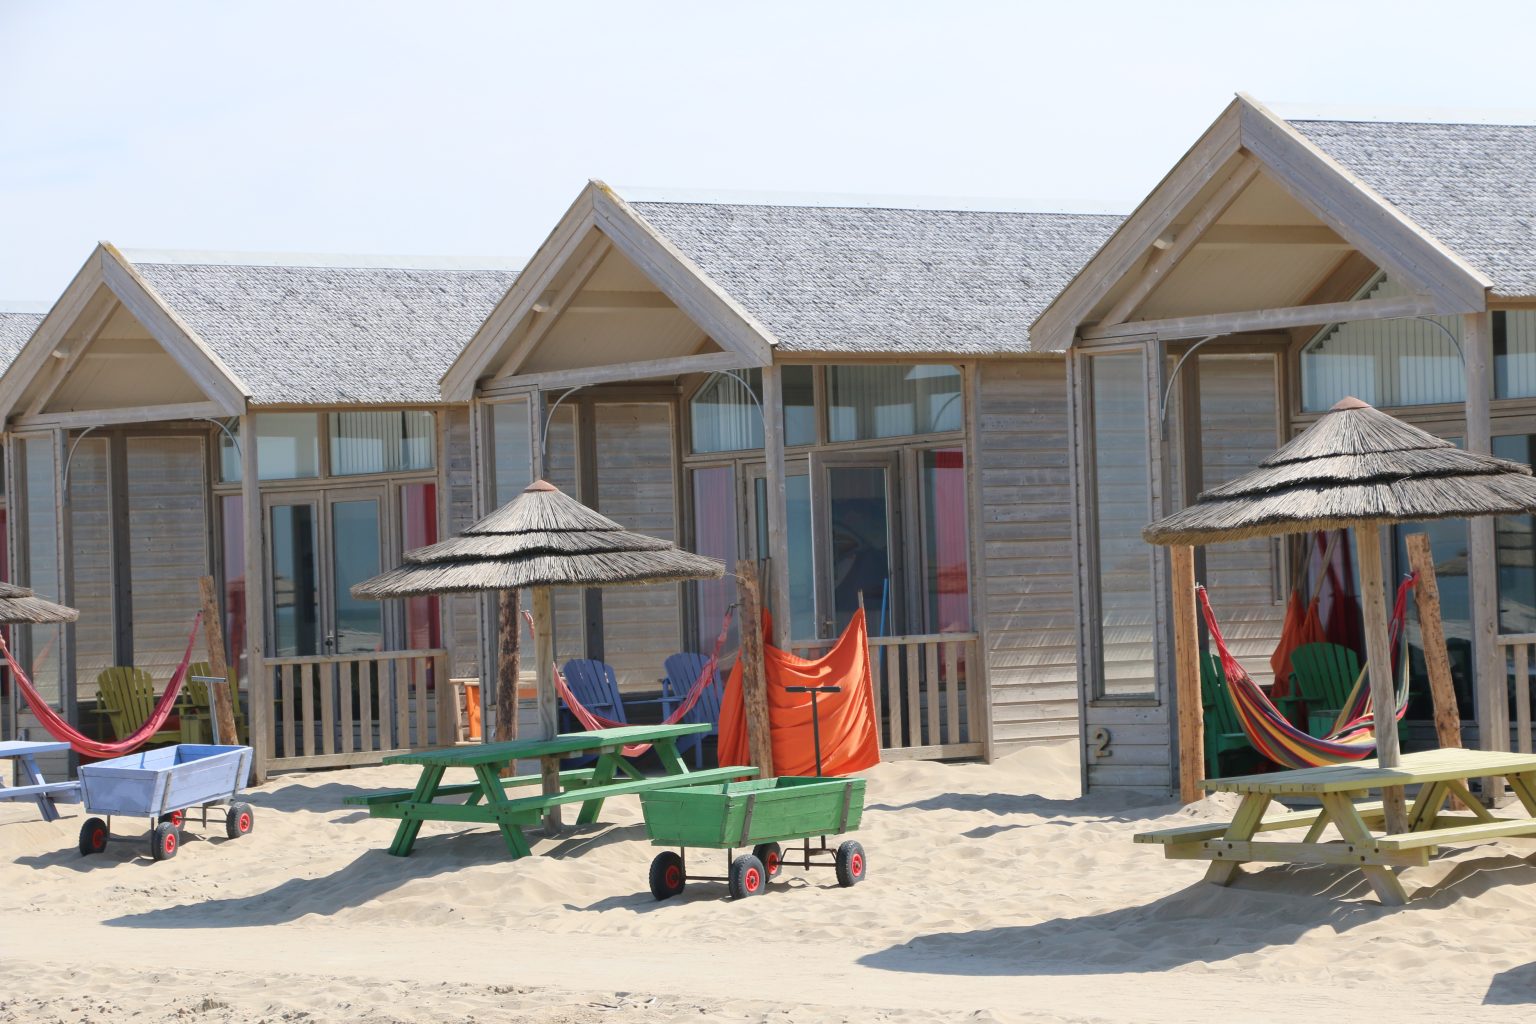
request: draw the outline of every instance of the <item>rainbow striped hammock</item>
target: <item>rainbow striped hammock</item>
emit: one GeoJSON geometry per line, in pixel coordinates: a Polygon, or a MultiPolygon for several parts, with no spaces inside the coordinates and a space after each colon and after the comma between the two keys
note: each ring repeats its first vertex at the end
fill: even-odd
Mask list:
{"type": "MultiPolygon", "coordinates": [[[[1227,689],[1246,734],[1259,753],[1283,767],[1296,769],[1360,761],[1375,751],[1374,723],[1369,688],[1363,685],[1363,671],[1331,735],[1314,738],[1287,720],[1246,672],[1227,647],[1203,586],[1196,586],[1197,598],[1210,635],[1218,652],[1227,682],[1227,689]]],[[[1410,575],[1398,588],[1389,630],[1390,646],[1396,647],[1405,616],[1407,594],[1417,578],[1410,575]]],[[[1409,699],[1407,659],[1404,655],[1397,693],[1396,720],[1403,719],[1409,699]]]]}

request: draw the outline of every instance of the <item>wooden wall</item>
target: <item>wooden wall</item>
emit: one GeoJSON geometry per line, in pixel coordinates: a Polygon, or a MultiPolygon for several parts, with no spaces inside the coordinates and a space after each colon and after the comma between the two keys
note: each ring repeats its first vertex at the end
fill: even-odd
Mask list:
{"type": "Polygon", "coordinates": [[[974,580],[984,627],[992,707],[993,754],[998,757],[1031,742],[1077,737],[1079,733],[1076,658],[1077,645],[1068,450],[1067,393],[1063,358],[1045,358],[979,363],[976,394],[978,436],[975,448],[980,490],[979,520],[981,561],[974,580]]]}
{"type": "MultiPolygon", "coordinates": [[[[442,493],[437,497],[444,514],[440,532],[442,540],[455,535],[474,522],[474,471],[470,432],[470,409],[466,406],[446,406],[440,409],[442,446],[440,456],[442,493]]],[[[445,599],[443,640],[449,651],[449,672],[453,677],[480,677],[478,605],[479,599],[476,595],[456,595],[445,599]]]]}

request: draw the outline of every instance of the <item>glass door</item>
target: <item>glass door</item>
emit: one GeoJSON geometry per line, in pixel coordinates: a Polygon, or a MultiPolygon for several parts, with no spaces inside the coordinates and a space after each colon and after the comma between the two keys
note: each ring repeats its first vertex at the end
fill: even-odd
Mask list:
{"type": "Polygon", "coordinates": [[[903,630],[901,578],[898,462],[895,452],[834,454],[812,456],[815,501],[813,531],[818,624],[822,638],[834,638],[843,631],[863,599],[871,635],[895,635],[903,630]]]}
{"type": "Polygon", "coordinates": [[[265,499],[267,525],[270,540],[267,591],[270,596],[269,648],[275,657],[302,657],[322,654],[322,639],[319,548],[320,540],[319,498],[273,494],[265,499]]]}
{"type": "Polygon", "coordinates": [[[351,587],[383,570],[383,488],[350,488],[297,494],[273,493],[264,498],[270,541],[268,584],[272,611],[269,632],[270,649],[276,658],[371,652],[384,649],[384,604],[351,597],[351,587]]]}
{"type": "Polygon", "coordinates": [[[325,603],[327,633],[324,641],[326,653],[341,654],[376,652],[384,649],[384,603],[352,597],[351,587],[382,572],[382,540],[381,515],[384,505],[382,491],[370,489],[326,492],[326,500],[330,556],[329,598],[325,603]]]}
{"type": "MultiPolygon", "coordinates": [[[[818,635],[816,613],[817,605],[813,552],[810,478],[807,463],[800,461],[786,464],[787,533],[790,600],[790,641],[815,639],[818,635]]],[[[752,557],[760,563],[770,555],[767,522],[767,485],[765,464],[758,462],[745,467],[751,496],[748,530],[752,557]]]]}

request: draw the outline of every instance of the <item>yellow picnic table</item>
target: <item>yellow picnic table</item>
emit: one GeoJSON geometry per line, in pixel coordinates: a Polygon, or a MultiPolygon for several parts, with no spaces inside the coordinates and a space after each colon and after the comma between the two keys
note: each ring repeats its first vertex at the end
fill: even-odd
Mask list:
{"type": "Polygon", "coordinates": [[[1135,842],[1162,845],[1169,859],[1211,860],[1205,879],[1221,886],[1231,883],[1244,863],[1265,862],[1359,866],[1384,905],[1403,905],[1408,897],[1394,869],[1428,864],[1429,855],[1440,845],[1508,837],[1536,837],[1536,754],[1495,752],[1450,748],[1402,755],[1398,768],[1381,768],[1374,758],[1348,764],[1202,781],[1207,791],[1242,793],[1242,801],[1232,821],[1174,827],[1136,835],[1135,842]],[[1464,782],[1470,778],[1504,776],[1525,809],[1526,818],[1497,817],[1472,795],[1464,782]],[[1356,802],[1385,787],[1419,787],[1409,811],[1407,832],[1380,835],[1386,817],[1381,802],[1356,802]],[[1322,807],[1264,817],[1271,799],[1301,798],[1319,801],[1322,807]],[[1300,840],[1255,840],[1256,834],[1306,828],[1300,840]],[[1451,797],[1459,798],[1468,813],[1447,813],[1445,805],[1451,797]],[[1325,828],[1332,823],[1340,838],[1323,842],[1325,828]]]}

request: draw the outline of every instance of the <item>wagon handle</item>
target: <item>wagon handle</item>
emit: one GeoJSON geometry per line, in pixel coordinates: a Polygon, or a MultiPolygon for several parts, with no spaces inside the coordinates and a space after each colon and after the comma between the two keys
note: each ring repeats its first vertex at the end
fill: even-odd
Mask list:
{"type": "Polygon", "coordinates": [[[819,717],[818,696],[823,693],[839,693],[843,690],[840,685],[825,685],[821,686],[791,686],[785,687],[786,692],[795,693],[809,693],[811,697],[813,720],[813,739],[815,754],[816,777],[823,777],[822,764],[819,735],[819,717]]]}

